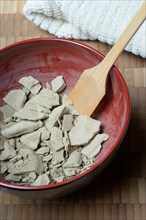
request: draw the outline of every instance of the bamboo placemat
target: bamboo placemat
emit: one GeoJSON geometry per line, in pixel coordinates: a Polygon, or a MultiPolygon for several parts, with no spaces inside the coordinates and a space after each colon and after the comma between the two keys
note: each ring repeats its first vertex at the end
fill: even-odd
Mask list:
{"type": "MultiPolygon", "coordinates": [[[[116,65],[120,70],[127,84],[129,90],[131,101],[131,119],[129,128],[126,136],[121,146],[121,149],[116,158],[101,175],[101,176],[85,188],[62,198],[51,200],[40,200],[24,199],[0,192],[0,219],[3,220],[88,220],[146,220],[146,64],[145,60],[126,52],[123,52],[116,63],[116,65]]],[[[12,43],[25,39],[37,37],[46,37],[51,35],[37,27],[27,20],[24,17],[21,13],[22,8],[24,4],[25,0],[1,0],[1,48],[12,43]]],[[[111,47],[97,41],[95,42],[85,41],[83,42],[97,49],[105,54],[109,51],[111,47]]]]}

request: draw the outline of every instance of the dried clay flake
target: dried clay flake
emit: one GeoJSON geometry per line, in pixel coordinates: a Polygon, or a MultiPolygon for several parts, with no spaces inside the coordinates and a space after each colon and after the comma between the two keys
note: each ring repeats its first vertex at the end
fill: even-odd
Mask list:
{"type": "Polygon", "coordinates": [[[50,180],[47,174],[43,174],[39,176],[38,177],[38,178],[30,185],[35,186],[48,185],[50,182],[50,180]]]}
{"type": "Polygon", "coordinates": [[[11,90],[3,99],[5,103],[6,103],[15,110],[17,111],[21,109],[24,105],[27,98],[27,97],[24,91],[20,89],[14,89],[16,90],[11,90]]]}
{"type": "Polygon", "coordinates": [[[9,127],[3,129],[1,132],[2,135],[7,138],[11,138],[19,136],[23,134],[25,134],[33,131],[41,127],[42,127],[43,123],[40,121],[30,121],[24,120],[22,121],[21,121],[17,123],[15,123],[9,127]]]}
{"type": "Polygon", "coordinates": [[[95,157],[100,151],[102,147],[101,144],[102,142],[107,140],[109,137],[107,134],[97,134],[95,137],[88,145],[84,146],[81,152],[83,154],[90,158],[95,157]]]}
{"type": "Polygon", "coordinates": [[[25,89],[26,89],[34,95],[35,95],[40,91],[41,87],[41,86],[38,80],[32,77],[33,76],[28,76],[26,77],[22,77],[19,81],[19,83],[23,85],[25,89]]]}
{"type": "Polygon", "coordinates": [[[63,76],[57,76],[56,78],[51,81],[51,86],[53,91],[55,92],[59,92],[63,91],[63,90],[66,86],[66,84],[63,78],[63,76]]]}
{"type": "Polygon", "coordinates": [[[78,146],[87,144],[95,135],[96,134],[99,132],[101,123],[100,121],[93,119],[88,116],[79,116],[77,120],[77,122],[70,132],[69,131],[69,135],[70,141],[72,146],[78,146]]]}

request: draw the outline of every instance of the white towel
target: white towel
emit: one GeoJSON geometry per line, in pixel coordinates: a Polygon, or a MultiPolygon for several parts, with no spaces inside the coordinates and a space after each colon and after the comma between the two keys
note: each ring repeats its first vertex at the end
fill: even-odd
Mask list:
{"type": "MultiPolygon", "coordinates": [[[[127,0],[75,0],[27,0],[25,4],[23,9],[23,13],[28,19],[33,21],[37,25],[41,28],[58,37],[65,38],[89,40],[98,40],[102,42],[105,42],[113,46],[129,22],[134,16],[140,7],[144,0],[133,0],[135,1],[127,0]]],[[[140,56],[146,57],[146,20],[141,26],[138,31],[135,35],[131,40],[125,49],[126,50],[140,56]]]]}

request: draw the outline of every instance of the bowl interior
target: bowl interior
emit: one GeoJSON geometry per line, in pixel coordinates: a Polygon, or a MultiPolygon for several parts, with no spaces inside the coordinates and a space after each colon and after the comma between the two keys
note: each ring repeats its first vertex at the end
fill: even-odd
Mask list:
{"type": "MultiPolygon", "coordinates": [[[[71,42],[67,40],[49,39],[38,39],[22,42],[24,43],[18,43],[14,46],[11,46],[1,52],[1,56],[0,93],[0,106],[4,105],[2,98],[12,89],[21,87],[18,82],[20,77],[31,75],[39,80],[43,84],[50,81],[58,75],[63,75],[67,84],[67,88],[65,89],[64,93],[68,94],[69,92],[77,81],[84,69],[92,67],[100,62],[104,58],[100,53],[89,47],[76,42],[71,42]]],[[[103,148],[100,153],[96,158],[96,163],[91,169],[95,168],[103,162],[114,150],[120,142],[128,124],[129,114],[129,98],[127,89],[123,79],[118,70],[114,67],[110,72],[107,85],[107,93],[91,117],[102,121],[102,131],[109,134],[110,138],[103,144],[103,148]]],[[[3,179],[2,174],[0,179],[3,179]]],[[[88,169],[87,173],[91,171],[88,169]]]]}

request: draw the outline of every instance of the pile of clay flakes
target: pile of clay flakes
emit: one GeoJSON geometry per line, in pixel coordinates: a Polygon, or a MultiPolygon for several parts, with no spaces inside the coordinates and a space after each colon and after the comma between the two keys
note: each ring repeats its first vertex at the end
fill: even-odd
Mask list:
{"type": "Polygon", "coordinates": [[[101,143],[107,140],[109,136],[103,133],[100,133],[101,122],[85,115],[80,115],[66,95],[62,95],[61,92],[65,89],[66,85],[63,76],[58,76],[49,83],[46,83],[45,87],[42,86],[39,81],[31,76],[27,76],[19,79],[19,82],[23,88],[11,90],[3,99],[5,103],[0,109],[3,114],[3,123],[1,123],[1,142],[0,146],[1,153],[0,157],[1,165],[1,171],[5,176],[5,180],[9,182],[23,185],[32,186],[48,185],[53,183],[60,182],[80,174],[87,170],[94,164],[96,155],[99,153],[102,147],[101,143]]]}

